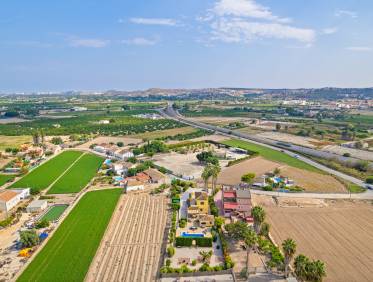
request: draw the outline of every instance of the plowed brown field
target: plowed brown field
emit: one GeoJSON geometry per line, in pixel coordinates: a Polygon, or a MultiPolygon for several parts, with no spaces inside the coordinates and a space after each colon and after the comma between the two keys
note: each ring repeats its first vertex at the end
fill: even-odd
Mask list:
{"type": "Polygon", "coordinates": [[[167,219],[167,201],[165,197],[161,196],[151,196],[147,194],[142,194],[138,195],[122,195],[119,203],[99,248],[87,274],[86,281],[155,281],[161,255],[162,252],[161,247],[167,219]]]}
{"type": "Polygon", "coordinates": [[[342,201],[334,202],[327,201],[325,207],[287,207],[269,206],[267,202],[265,209],[267,213],[268,221],[271,226],[271,234],[279,244],[284,240],[288,238],[293,238],[297,243],[297,254],[302,253],[314,259],[319,259],[325,262],[327,275],[325,281],[336,281],[340,282],[361,281],[373,281],[373,207],[371,203],[342,201]]]}

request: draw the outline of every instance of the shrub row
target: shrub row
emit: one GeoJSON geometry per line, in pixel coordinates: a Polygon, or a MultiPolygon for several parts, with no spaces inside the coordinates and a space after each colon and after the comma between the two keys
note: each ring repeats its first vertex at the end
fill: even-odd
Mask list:
{"type": "Polygon", "coordinates": [[[195,241],[197,246],[202,247],[212,247],[212,238],[208,237],[194,237],[196,238],[190,237],[176,237],[176,245],[177,247],[188,246],[188,247],[192,246],[193,241],[195,241]]]}

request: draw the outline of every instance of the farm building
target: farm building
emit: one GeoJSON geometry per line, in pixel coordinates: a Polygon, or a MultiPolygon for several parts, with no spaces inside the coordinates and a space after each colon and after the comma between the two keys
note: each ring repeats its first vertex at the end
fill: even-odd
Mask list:
{"type": "Polygon", "coordinates": [[[25,199],[29,197],[30,195],[30,188],[14,188],[16,189],[12,189],[9,191],[13,191],[19,194],[20,199],[25,199]]]}
{"type": "Polygon", "coordinates": [[[162,184],[166,182],[166,176],[162,173],[155,169],[151,168],[148,169],[143,172],[143,173],[149,176],[150,180],[149,182],[151,183],[155,183],[162,184]]]}
{"type": "Polygon", "coordinates": [[[127,192],[132,191],[140,190],[144,190],[144,183],[135,179],[129,179],[127,182],[125,187],[127,192]]]}
{"type": "Polygon", "coordinates": [[[4,211],[7,212],[9,211],[18,204],[21,200],[21,198],[20,193],[14,192],[16,191],[7,190],[0,193],[0,211],[4,211]]]}
{"type": "Polygon", "coordinates": [[[103,143],[93,147],[93,150],[100,153],[105,154],[110,157],[120,160],[125,160],[129,158],[134,156],[134,154],[127,148],[121,148],[116,145],[112,144],[103,143]]]}
{"type": "Polygon", "coordinates": [[[43,200],[34,200],[27,206],[26,211],[29,213],[39,212],[47,208],[48,204],[47,205],[47,201],[43,200]]]}

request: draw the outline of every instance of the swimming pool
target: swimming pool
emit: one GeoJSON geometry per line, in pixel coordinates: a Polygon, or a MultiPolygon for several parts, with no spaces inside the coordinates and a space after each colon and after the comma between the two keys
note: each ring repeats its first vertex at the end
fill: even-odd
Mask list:
{"type": "Polygon", "coordinates": [[[182,237],[199,237],[197,238],[201,237],[203,237],[206,236],[202,233],[192,233],[182,232],[182,237]]]}

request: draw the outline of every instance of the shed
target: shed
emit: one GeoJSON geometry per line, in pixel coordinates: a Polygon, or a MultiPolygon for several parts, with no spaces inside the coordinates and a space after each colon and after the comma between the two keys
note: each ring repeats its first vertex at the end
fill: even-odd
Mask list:
{"type": "Polygon", "coordinates": [[[47,201],[43,200],[34,200],[27,206],[26,211],[29,213],[39,212],[47,208],[48,204],[47,201]]]}

